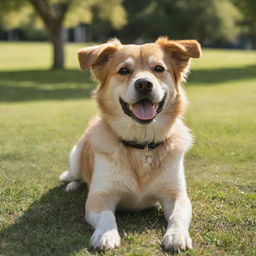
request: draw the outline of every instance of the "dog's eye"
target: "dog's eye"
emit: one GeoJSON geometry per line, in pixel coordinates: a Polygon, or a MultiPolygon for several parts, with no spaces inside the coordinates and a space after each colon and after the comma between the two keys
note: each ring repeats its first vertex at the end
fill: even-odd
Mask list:
{"type": "Polygon", "coordinates": [[[154,67],[154,71],[157,72],[161,73],[162,72],[165,70],[164,67],[158,65],[154,67]]]}
{"type": "Polygon", "coordinates": [[[131,73],[131,70],[126,67],[121,68],[118,72],[119,74],[124,75],[131,73]]]}

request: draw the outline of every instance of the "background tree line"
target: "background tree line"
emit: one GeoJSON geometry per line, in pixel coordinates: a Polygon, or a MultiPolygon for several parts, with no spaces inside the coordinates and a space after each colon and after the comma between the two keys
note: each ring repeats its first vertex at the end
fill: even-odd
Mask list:
{"type": "Polygon", "coordinates": [[[17,28],[25,33],[24,39],[30,39],[31,32],[38,33],[38,38],[43,39],[49,39],[53,47],[53,69],[60,69],[64,67],[64,52],[63,48],[64,42],[63,33],[63,29],[77,26],[78,24],[86,25],[90,33],[90,40],[95,41],[102,41],[112,37],[118,37],[124,42],[137,42],[156,39],[159,35],[167,35],[173,39],[179,39],[194,38],[199,40],[203,45],[214,46],[226,46],[235,45],[237,46],[243,42],[244,46],[249,43],[255,47],[256,43],[256,0],[250,0],[137,0],[21,0],[0,0],[0,35],[17,28]]]}

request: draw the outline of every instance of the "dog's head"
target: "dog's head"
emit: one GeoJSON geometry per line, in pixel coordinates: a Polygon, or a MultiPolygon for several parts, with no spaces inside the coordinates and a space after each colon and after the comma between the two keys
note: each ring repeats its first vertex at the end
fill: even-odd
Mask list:
{"type": "Polygon", "coordinates": [[[96,99],[104,118],[114,129],[120,136],[124,136],[125,130],[129,139],[142,139],[141,135],[132,134],[140,131],[145,133],[148,127],[157,128],[160,133],[161,127],[168,126],[182,113],[182,106],[185,101],[183,91],[180,85],[180,81],[184,78],[188,69],[190,58],[199,58],[201,51],[199,43],[194,40],[171,41],[164,37],[158,39],[155,43],[140,45],[123,45],[116,39],[107,42],[101,45],[81,49],[78,53],[81,70],[91,68],[93,74],[100,83],[95,93],[96,99]]]}

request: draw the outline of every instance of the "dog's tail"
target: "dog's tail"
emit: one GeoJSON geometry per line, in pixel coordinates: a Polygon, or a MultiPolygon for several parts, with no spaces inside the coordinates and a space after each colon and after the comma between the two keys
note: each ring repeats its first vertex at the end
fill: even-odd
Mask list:
{"type": "Polygon", "coordinates": [[[80,160],[79,162],[81,151],[81,145],[78,144],[73,147],[70,153],[69,161],[70,163],[70,169],[63,172],[59,177],[60,180],[64,182],[68,182],[78,180],[80,180],[79,164],[80,160]]]}

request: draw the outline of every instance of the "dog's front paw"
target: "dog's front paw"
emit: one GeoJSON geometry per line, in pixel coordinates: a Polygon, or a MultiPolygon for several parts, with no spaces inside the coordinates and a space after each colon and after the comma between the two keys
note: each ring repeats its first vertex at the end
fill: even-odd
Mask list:
{"type": "Polygon", "coordinates": [[[162,245],[162,247],[166,250],[173,252],[179,252],[180,250],[184,251],[187,249],[192,249],[192,241],[188,233],[189,232],[174,228],[170,228],[165,234],[163,238],[162,245]]]}
{"type": "Polygon", "coordinates": [[[102,250],[113,249],[120,246],[121,240],[118,232],[117,229],[111,229],[113,230],[108,230],[104,232],[103,232],[96,230],[95,231],[92,236],[91,239],[91,245],[93,248],[94,249],[102,250]]]}

